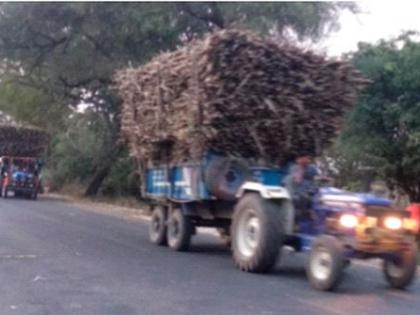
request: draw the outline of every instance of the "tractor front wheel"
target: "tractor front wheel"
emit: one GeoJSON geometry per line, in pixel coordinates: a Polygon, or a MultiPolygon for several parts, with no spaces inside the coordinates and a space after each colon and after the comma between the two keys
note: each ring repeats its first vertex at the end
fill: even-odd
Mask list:
{"type": "Polygon", "coordinates": [[[318,237],[313,241],[306,267],[306,274],[311,285],[316,289],[324,291],[330,291],[336,288],[342,280],[344,270],[346,263],[343,247],[338,239],[332,236],[324,235],[318,237]]]}
{"type": "Polygon", "coordinates": [[[386,280],[392,288],[399,289],[403,289],[410,285],[416,277],[417,265],[417,256],[418,250],[417,246],[414,241],[410,244],[409,248],[402,252],[393,260],[389,259],[383,261],[383,269],[384,275],[386,280]]]}

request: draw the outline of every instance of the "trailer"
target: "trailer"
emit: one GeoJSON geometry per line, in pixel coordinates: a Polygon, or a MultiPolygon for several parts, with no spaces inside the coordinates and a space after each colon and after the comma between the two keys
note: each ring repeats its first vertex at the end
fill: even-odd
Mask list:
{"type": "Polygon", "coordinates": [[[41,186],[40,179],[40,175],[42,164],[39,159],[32,157],[21,157],[5,156],[1,158],[1,170],[0,191],[0,195],[7,199],[12,191],[15,197],[24,197],[28,199],[36,200],[41,186]]]}

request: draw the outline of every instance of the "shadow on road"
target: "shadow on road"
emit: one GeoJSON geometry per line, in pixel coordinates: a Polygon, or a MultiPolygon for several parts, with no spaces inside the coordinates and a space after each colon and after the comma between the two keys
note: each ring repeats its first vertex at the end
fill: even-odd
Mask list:
{"type": "MultiPolygon", "coordinates": [[[[344,271],[344,276],[342,282],[335,292],[329,293],[319,292],[320,294],[333,295],[342,294],[354,296],[364,296],[368,295],[381,296],[389,296],[406,299],[417,298],[420,290],[419,279],[411,287],[404,291],[390,289],[383,278],[381,269],[371,266],[366,266],[353,264],[344,271]]],[[[264,277],[273,277],[279,281],[293,281],[296,286],[303,286],[309,288],[309,284],[306,277],[305,266],[305,254],[283,253],[280,257],[278,264],[272,272],[262,275],[264,277]]],[[[205,242],[201,240],[191,246],[190,250],[191,254],[205,254],[221,256],[230,258],[232,252],[226,246],[216,239],[212,239],[210,243],[208,239],[205,242]]],[[[249,275],[244,272],[244,277],[249,275]]]]}
{"type": "Polygon", "coordinates": [[[231,256],[231,252],[229,248],[222,244],[214,244],[216,243],[205,244],[199,243],[201,244],[193,244],[190,248],[189,252],[190,252],[194,254],[208,254],[224,256],[231,256]]]}

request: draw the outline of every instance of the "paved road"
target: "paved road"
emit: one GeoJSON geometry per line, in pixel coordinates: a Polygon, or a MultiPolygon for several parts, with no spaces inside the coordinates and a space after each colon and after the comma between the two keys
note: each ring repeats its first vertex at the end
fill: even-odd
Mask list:
{"type": "Polygon", "coordinates": [[[206,235],[196,236],[190,253],[176,253],[166,248],[155,247],[147,241],[147,223],[130,221],[77,208],[66,203],[48,200],[30,201],[23,200],[3,199],[0,204],[0,314],[49,315],[83,314],[114,315],[148,314],[209,314],[213,315],[236,314],[305,314],[342,314],[397,315],[418,314],[420,307],[420,280],[407,292],[388,290],[379,271],[371,266],[355,265],[350,268],[344,284],[337,293],[321,293],[309,288],[303,269],[303,258],[298,255],[294,257],[287,256],[277,267],[273,274],[265,275],[246,274],[235,269],[229,253],[216,238],[206,235]]]}

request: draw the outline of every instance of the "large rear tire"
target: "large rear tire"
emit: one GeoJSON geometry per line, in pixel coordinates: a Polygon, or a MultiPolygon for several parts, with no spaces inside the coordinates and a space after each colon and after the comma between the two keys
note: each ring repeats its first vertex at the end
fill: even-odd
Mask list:
{"type": "Polygon", "coordinates": [[[151,242],[159,246],[165,246],[167,243],[166,236],[167,238],[167,228],[166,224],[167,216],[167,211],[162,205],[154,207],[152,212],[151,219],[149,227],[149,238],[151,242]]]}
{"type": "Polygon", "coordinates": [[[280,207],[272,201],[264,199],[257,193],[248,193],[241,198],[235,207],[233,218],[231,235],[232,237],[232,243],[233,259],[238,268],[247,272],[256,272],[261,273],[270,271],[276,263],[284,237],[284,226],[280,207]]]}
{"type": "Polygon", "coordinates": [[[182,213],[181,209],[176,208],[171,211],[168,221],[167,234],[167,242],[169,247],[177,251],[187,251],[189,247],[190,243],[191,237],[194,231],[194,226],[191,221],[190,218],[182,213]]]}
{"type": "Polygon", "coordinates": [[[418,250],[417,246],[414,241],[410,245],[408,249],[400,254],[397,262],[390,260],[383,260],[383,269],[384,275],[386,280],[392,288],[399,289],[403,289],[409,286],[413,281],[416,277],[417,265],[417,258],[418,250]]]}
{"type": "Polygon", "coordinates": [[[313,241],[306,267],[306,273],[311,286],[318,290],[327,291],[332,291],[339,285],[343,277],[343,273],[346,263],[343,247],[339,240],[332,236],[326,235],[321,235],[313,241]]]}

